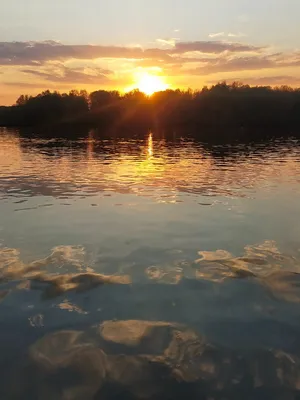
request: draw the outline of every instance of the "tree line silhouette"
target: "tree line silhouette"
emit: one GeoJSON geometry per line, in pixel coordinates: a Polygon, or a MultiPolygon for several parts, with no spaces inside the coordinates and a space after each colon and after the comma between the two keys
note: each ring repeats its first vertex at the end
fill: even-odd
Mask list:
{"type": "Polygon", "coordinates": [[[21,95],[17,100],[15,105],[7,107],[0,107],[0,125],[21,127],[67,125],[86,125],[90,127],[107,128],[117,128],[128,126],[145,129],[185,127],[196,129],[203,127],[271,128],[296,129],[300,128],[300,88],[294,89],[287,86],[276,87],[260,86],[253,87],[237,82],[230,84],[223,82],[209,87],[204,87],[201,91],[185,90],[168,90],[154,93],[151,97],[138,90],[123,94],[117,91],[98,90],[89,94],[85,91],[72,90],[68,93],[51,92],[47,90],[36,96],[21,95]]]}

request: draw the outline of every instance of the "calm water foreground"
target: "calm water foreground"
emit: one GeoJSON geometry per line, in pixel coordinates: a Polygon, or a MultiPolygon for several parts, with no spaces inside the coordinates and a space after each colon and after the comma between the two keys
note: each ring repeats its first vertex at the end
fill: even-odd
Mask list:
{"type": "Polygon", "coordinates": [[[168,141],[149,134],[144,140],[96,140],[93,132],[79,140],[21,138],[17,132],[1,129],[0,137],[0,399],[88,400],[93,399],[300,399],[300,196],[300,142],[293,138],[251,144],[211,145],[184,138],[168,141]]]}

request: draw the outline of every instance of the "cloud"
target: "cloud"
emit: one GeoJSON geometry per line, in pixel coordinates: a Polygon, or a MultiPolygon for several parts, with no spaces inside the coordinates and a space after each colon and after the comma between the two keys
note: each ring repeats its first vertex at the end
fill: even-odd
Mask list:
{"type": "Polygon", "coordinates": [[[219,33],[213,33],[209,34],[209,37],[212,38],[231,38],[238,38],[245,37],[248,35],[244,35],[246,34],[240,32],[236,33],[228,32],[230,33],[221,32],[217,32],[219,33]]]}
{"type": "MultiPolygon", "coordinates": [[[[139,59],[153,59],[166,61],[171,60],[173,54],[183,54],[192,51],[219,54],[226,51],[235,53],[238,52],[260,51],[262,48],[244,44],[214,41],[178,42],[174,43],[175,39],[168,43],[173,45],[172,49],[149,48],[145,49],[138,47],[107,46],[95,45],[66,45],[59,42],[52,41],[38,42],[0,42],[0,65],[33,65],[37,66],[49,61],[58,61],[62,62],[67,60],[74,59],[82,60],[84,59],[93,60],[101,58],[116,58],[139,59]]],[[[167,43],[166,39],[160,39],[167,43]]]]}
{"type": "Polygon", "coordinates": [[[54,71],[46,72],[37,70],[27,69],[22,70],[21,72],[28,74],[34,75],[47,81],[58,83],[75,83],[73,84],[80,83],[88,84],[107,83],[111,80],[105,75],[113,72],[108,70],[97,69],[94,74],[90,74],[76,70],[71,69],[63,66],[62,65],[59,71],[54,71]]]}
{"type": "Polygon", "coordinates": [[[292,67],[296,67],[300,65],[300,54],[296,53],[288,55],[281,53],[276,53],[278,54],[252,56],[248,57],[220,57],[214,60],[209,61],[205,64],[186,71],[187,74],[198,75],[208,75],[218,73],[259,70],[292,67]]]}
{"type": "Polygon", "coordinates": [[[240,32],[238,33],[231,33],[231,32],[226,36],[236,38],[244,37],[248,36],[245,34],[240,32]]]}
{"type": "Polygon", "coordinates": [[[213,33],[209,34],[209,37],[212,38],[222,37],[226,36],[225,32],[220,32],[216,33],[213,33]]]}
{"type": "Polygon", "coordinates": [[[236,58],[223,62],[221,62],[215,65],[209,66],[209,70],[205,67],[206,73],[227,72],[233,71],[248,70],[253,70],[269,68],[273,68],[273,61],[265,57],[240,57],[236,58]]]}
{"type": "Polygon", "coordinates": [[[85,59],[94,60],[100,58],[130,58],[134,59],[143,58],[161,58],[168,59],[170,57],[165,50],[156,48],[152,49],[143,49],[139,47],[106,46],[94,45],[65,45],[58,42],[48,41],[44,42],[0,42],[0,65],[38,65],[45,62],[55,60],[63,61],[71,59],[85,59]]]}
{"type": "MultiPolygon", "coordinates": [[[[44,86],[42,83],[26,82],[16,81],[12,81],[14,82],[4,82],[3,85],[13,87],[29,89],[37,89],[41,90],[46,88],[44,86]]],[[[57,88],[56,87],[56,86],[51,85],[47,85],[47,89],[57,88]]]]}
{"type": "Polygon", "coordinates": [[[220,41],[197,41],[193,42],[182,42],[176,43],[173,53],[178,54],[183,54],[188,52],[192,52],[199,51],[197,52],[207,53],[220,54],[224,52],[238,53],[241,52],[261,52],[266,47],[259,47],[245,44],[235,43],[231,43],[220,41]]]}
{"type": "MultiPolygon", "coordinates": [[[[172,85],[182,84],[194,87],[197,82],[202,84],[210,78],[239,80],[237,76],[243,76],[242,71],[261,71],[260,78],[240,79],[248,83],[262,85],[299,84],[294,70],[300,65],[300,51],[272,53],[270,47],[254,46],[250,44],[231,41],[227,38],[242,36],[242,33],[229,33],[219,32],[210,34],[216,38],[224,34],[224,40],[191,41],[181,42],[174,38],[157,39],[157,46],[143,49],[139,46],[105,46],[88,44],[78,45],[63,44],[56,41],[34,42],[0,42],[0,65],[1,83],[7,86],[25,88],[32,92],[39,88],[43,89],[48,88],[59,90],[63,88],[100,86],[115,89],[121,89],[130,85],[137,70],[143,70],[160,74],[169,78],[172,85]],[[270,78],[266,76],[274,74],[270,78]]],[[[257,74],[248,73],[249,77],[257,74]]]]}
{"type": "Polygon", "coordinates": [[[169,46],[174,47],[177,40],[180,40],[176,38],[170,38],[168,39],[157,39],[156,41],[161,44],[164,45],[165,45],[169,46]]]}

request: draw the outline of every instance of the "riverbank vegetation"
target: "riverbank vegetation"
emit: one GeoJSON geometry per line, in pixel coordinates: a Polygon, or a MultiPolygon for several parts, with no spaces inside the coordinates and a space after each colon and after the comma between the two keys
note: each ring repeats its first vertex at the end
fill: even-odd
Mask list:
{"type": "Polygon", "coordinates": [[[137,90],[122,94],[116,91],[108,91],[100,90],[89,93],[82,91],[73,90],[68,93],[64,93],[45,91],[36,96],[21,95],[13,106],[5,107],[0,107],[0,125],[22,127],[68,125],[83,125],[100,128],[130,126],[147,129],[181,127],[199,128],[208,126],[213,127],[264,128],[273,128],[296,129],[300,128],[300,88],[296,89],[285,86],[273,88],[269,87],[253,87],[239,83],[229,84],[222,82],[209,87],[204,87],[201,91],[183,90],[169,90],[154,93],[151,97],[137,90]]]}

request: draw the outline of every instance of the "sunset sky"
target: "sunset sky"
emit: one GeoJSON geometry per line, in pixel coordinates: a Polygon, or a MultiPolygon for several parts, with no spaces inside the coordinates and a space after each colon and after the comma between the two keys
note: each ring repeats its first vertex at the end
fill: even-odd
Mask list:
{"type": "Polygon", "coordinates": [[[112,0],[108,1],[94,0],[1,0],[0,11],[0,104],[12,104],[20,93],[35,94],[45,89],[67,91],[74,88],[91,90],[104,89],[117,89],[122,91],[138,86],[139,77],[145,74],[161,77],[162,82],[171,88],[198,88],[223,80],[237,80],[254,85],[283,85],[300,86],[300,0],[112,0]]]}

